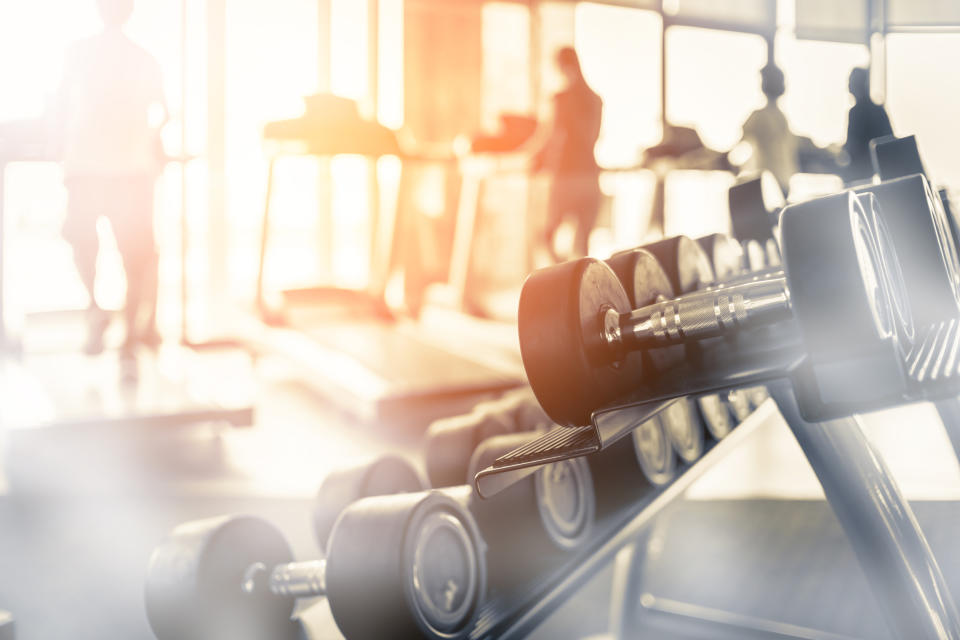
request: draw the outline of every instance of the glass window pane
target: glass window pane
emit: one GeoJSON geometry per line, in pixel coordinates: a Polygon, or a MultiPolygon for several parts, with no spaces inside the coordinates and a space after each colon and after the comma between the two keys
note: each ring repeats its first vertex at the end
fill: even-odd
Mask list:
{"type": "Polygon", "coordinates": [[[930,26],[944,25],[955,26],[960,25],[960,4],[953,0],[887,0],[887,20],[889,25],[907,25],[930,26]]]}
{"type": "Polygon", "coordinates": [[[672,27],[667,30],[667,119],[671,124],[695,127],[706,145],[717,150],[727,150],[740,140],[742,124],[753,110],[763,105],[764,98],[760,89],[759,71],[766,62],[767,48],[765,40],[759,35],[683,27],[672,27]]]}
{"type": "Polygon", "coordinates": [[[486,130],[493,130],[498,127],[500,113],[529,113],[532,109],[530,74],[530,13],[527,7],[519,4],[502,2],[491,2],[482,7],[482,60],[481,123],[486,130]]]}
{"type": "Polygon", "coordinates": [[[887,41],[888,96],[887,107],[895,134],[903,136],[915,134],[927,169],[935,180],[955,187],[960,186],[960,155],[956,151],[960,144],[955,114],[960,110],[960,75],[944,72],[942,64],[936,64],[931,61],[957,60],[960,55],[960,34],[890,34],[887,41]]]}
{"type": "Polygon", "coordinates": [[[636,162],[639,150],[657,142],[660,137],[660,53],[661,21],[659,14],[647,11],[585,2],[578,5],[576,12],[576,44],[585,78],[604,101],[603,115],[600,136],[596,149],[597,158],[601,166],[624,166],[636,162]]]}
{"type": "Polygon", "coordinates": [[[663,5],[664,11],[667,15],[682,19],[746,29],[753,31],[772,32],[775,26],[775,0],[727,0],[720,2],[713,0],[664,0],[663,5]]]}
{"type": "Polygon", "coordinates": [[[787,31],[780,31],[776,41],[776,60],[785,73],[786,92],[779,103],[787,118],[794,133],[812,138],[820,146],[844,142],[846,134],[847,113],[852,103],[848,90],[849,73],[854,67],[868,65],[869,55],[865,45],[819,41],[799,40],[787,31]]]}
{"type": "Polygon", "coordinates": [[[867,24],[867,0],[845,0],[841,3],[834,0],[795,0],[796,38],[857,43],[866,42],[867,24]]]}

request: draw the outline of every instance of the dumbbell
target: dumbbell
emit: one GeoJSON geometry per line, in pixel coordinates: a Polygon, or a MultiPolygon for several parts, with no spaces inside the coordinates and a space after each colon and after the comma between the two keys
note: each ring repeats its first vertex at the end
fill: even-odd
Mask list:
{"type": "MultiPolygon", "coordinates": [[[[675,236],[643,247],[654,255],[662,265],[675,294],[687,294],[704,288],[718,282],[714,268],[717,257],[723,260],[721,266],[725,276],[732,277],[737,269],[730,259],[731,247],[722,247],[723,241],[711,236],[704,242],[695,241],[685,236],[675,236]],[[704,249],[704,245],[709,246],[711,253],[704,249]],[[719,256],[712,255],[719,252],[719,256]]],[[[704,448],[704,422],[693,398],[679,398],[662,411],[659,416],[679,457],[686,462],[694,462],[702,455],[704,448]]],[[[686,354],[695,361],[700,357],[699,345],[687,345],[686,354]]]]}
{"type": "Polygon", "coordinates": [[[430,425],[425,436],[425,457],[427,473],[431,486],[436,488],[459,485],[473,480],[466,477],[470,459],[479,442],[497,435],[551,428],[552,423],[540,407],[529,388],[522,388],[507,393],[497,400],[479,403],[469,414],[437,420],[430,425]]]}
{"type": "Polygon", "coordinates": [[[890,231],[890,242],[901,259],[901,272],[909,294],[904,304],[912,309],[913,319],[919,327],[958,317],[960,310],[960,263],[958,263],[957,250],[941,200],[934,192],[923,175],[912,175],[857,189],[857,193],[874,195],[890,231]]]}
{"type": "Polygon", "coordinates": [[[822,415],[830,411],[845,412],[852,403],[870,404],[903,392],[905,332],[909,311],[903,308],[903,281],[889,275],[897,264],[888,232],[874,205],[866,208],[852,191],[789,206],[780,217],[785,269],[738,284],[696,292],[636,309],[631,308],[626,292],[611,267],[590,257],[535,271],[524,281],[519,304],[519,332],[522,360],[532,388],[545,412],[558,424],[572,426],[588,425],[592,411],[644,385],[643,354],[657,348],[733,334],[747,328],[772,325],[795,318],[812,377],[844,375],[834,387],[801,388],[794,379],[802,409],[822,415]],[[850,366],[865,376],[853,381],[846,375],[850,366]],[[866,353],[876,360],[868,371],[862,364],[866,353]],[[851,382],[866,383],[870,383],[851,390],[851,382]]]}
{"type": "Polygon", "coordinates": [[[428,488],[419,471],[406,459],[396,455],[384,455],[361,464],[332,471],[322,481],[315,500],[312,517],[315,536],[320,548],[325,550],[336,520],[347,506],[362,498],[381,495],[418,492],[428,488]]]}
{"type": "Polygon", "coordinates": [[[146,585],[146,608],[149,622],[158,640],[252,640],[300,637],[290,618],[298,598],[325,596],[338,627],[347,639],[416,638],[460,639],[468,636],[485,590],[486,574],[483,543],[472,516],[453,499],[436,491],[365,498],[347,507],[334,527],[326,559],[296,563],[282,534],[271,523],[249,516],[226,516],[183,524],[174,529],[154,552],[150,560],[146,585]]]}
{"type": "MultiPolygon", "coordinates": [[[[575,458],[546,465],[489,499],[480,499],[471,487],[454,488],[462,491],[487,545],[488,576],[491,590],[508,591],[553,567],[572,550],[586,541],[592,529],[596,512],[596,496],[589,466],[584,458],[575,458]]],[[[470,464],[471,477],[494,462],[499,457],[537,439],[535,433],[520,433],[493,437],[483,442],[476,450],[470,464]]]]}

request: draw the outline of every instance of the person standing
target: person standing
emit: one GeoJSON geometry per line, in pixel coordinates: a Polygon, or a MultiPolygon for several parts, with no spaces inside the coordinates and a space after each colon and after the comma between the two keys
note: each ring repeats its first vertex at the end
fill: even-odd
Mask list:
{"type": "Polygon", "coordinates": [[[769,63],[760,70],[761,82],[761,89],[766,99],[765,105],[751,113],[743,125],[743,141],[749,143],[753,151],[747,169],[754,171],[768,170],[774,175],[784,194],[788,194],[790,178],[799,171],[799,139],[791,130],[785,115],[778,105],[778,100],[785,92],[785,80],[783,72],[775,64],[769,63]]]}
{"type": "Polygon", "coordinates": [[[602,100],[590,87],[584,78],[576,51],[569,46],[557,51],[556,62],[566,81],[566,87],[554,96],[554,114],[552,130],[545,143],[534,156],[532,166],[534,170],[545,170],[553,174],[543,239],[553,260],[560,261],[555,245],[557,231],[565,220],[572,219],[575,225],[573,256],[585,256],[588,251],[589,238],[597,220],[600,202],[599,170],[594,151],[599,134],[602,114],[602,100]]]}
{"type": "Polygon", "coordinates": [[[158,132],[168,118],[159,63],[122,31],[133,11],[133,0],[96,0],[104,30],[92,37],[75,43],[68,50],[54,108],[55,140],[59,143],[68,202],[62,234],[72,248],[76,269],[89,295],[87,353],[96,354],[104,349],[103,338],[110,316],[97,305],[94,292],[99,244],[96,224],[102,216],[110,222],[122,259],[127,282],[125,311],[126,337],[120,354],[132,357],[136,344],[156,344],[158,340],[155,323],[158,260],[154,241],[153,222],[154,183],[162,168],[163,154],[158,132]]]}
{"type": "Polygon", "coordinates": [[[872,139],[893,135],[891,124],[883,105],[874,103],[870,96],[869,69],[857,67],[850,72],[848,87],[855,100],[855,104],[850,108],[848,115],[847,138],[844,146],[849,162],[844,172],[844,179],[847,184],[869,180],[874,174],[869,144],[872,139]]]}

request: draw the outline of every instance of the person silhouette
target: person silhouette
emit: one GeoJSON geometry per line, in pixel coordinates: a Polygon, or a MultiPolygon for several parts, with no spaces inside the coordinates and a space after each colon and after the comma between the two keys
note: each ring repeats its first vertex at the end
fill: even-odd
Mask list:
{"type": "Polygon", "coordinates": [[[602,100],[590,87],[584,78],[576,51],[569,46],[557,51],[556,62],[566,81],[566,87],[554,96],[554,113],[552,129],[546,141],[534,156],[532,166],[534,170],[544,170],[553,173],[543,239],[553,260],[560,261],[555,248],[556,233],[565,220],[572,217],[575,223],[574,254],[581,257],[587,254],[590,234],[596,222],[600,205],[599,169],[594,152],[600,129],[602,113],[602,100]]]}
{"type": "Polygon", "coordinates": [[[777,101],[786,92],[784,73],[775,64],[769,63],[760,70],[761,89],[766,99],[765,105],[751,113],[743,125],[743,141],[749,143],[752,149],[752,154],[746,169],[754,171],[769,170],[775,177],[784,194],[788,193],[790,178],[799,171],[799,139],[791,130],[788,122],[777,101]]]}
{"type": "Polygon", "coordinates": [[[874,173],[869,146],[871,139],[893,135],[891,123],[883,106],[873,102],[870,96],[869,70],[859,67],[852,70],[849,77],[848,89],[855,99],[855,103],[848,112],[847,138],[844,146],[849,162],[843,173],[844,180],[848,184],[870,179],[874,173]]]}
{"type": "Polygon", "coordinates": [[[98,306],[94,293],[99,245],[96,222],[102,217],[108,219],[121,255],[127,282],[125,311],[126,337],[120,354],[132,357],[137,343],[153,345],[159,340],[155,325],[155,315],[158,260],[154,241],[153,222],[154,183],[164,163],[159,131],[168,118],[159,63],[122,31],[133,11],[134,0],[96,0],[103,28],[99,34],[72,44],[66,52],[63,74],[54,104],[54,135],[59,148],[68,200],[62,235],[71,247],[78,274],[89,295],[87,353],[96,354],[104,350],[104,333],[110,322],[109,314],[98,306]]]}

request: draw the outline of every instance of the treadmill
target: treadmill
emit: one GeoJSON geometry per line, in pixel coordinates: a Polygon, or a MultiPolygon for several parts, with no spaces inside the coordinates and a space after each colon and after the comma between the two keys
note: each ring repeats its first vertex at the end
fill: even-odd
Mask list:
{"type": "Polygon", "coordinates": [[[472,406],[480,398],[526,384],[518,359],[513,365],[469,351],[481,351],[468,333],[452,337],[453,323],[442,330],[427,328],[410,315],[392,311],[385,299],[386,283],[393,268],[410,262],[412,250],[404,252],[399,239],[412,220],[400,205],[395,216],[375,216],[370,286],[363,291],[321,286],[282,291],[279,306],[268,303],[264,283],[272,219],[271,199],[277,158],[286,155],[307,155],[326,159],[341,154],[362,155],[374,161],[383,155],[394,155],[402,160],[399,192],[402,199],[410,177],[409,166],[418,163],[457,163],[451,154],[416,154],[403,151],[393,131],[377,123],[361,119],[355,102],[327,94],[305,97],[306,111],[300,118],[267,123],[263,139],[272,143],[262,224],[256,295],[261,327],[252,335],[255,346],[284,356],[302,367],[312,385],[336,404],[362,420],[386,424],[427,424],[433,419],[472,406]]]}

